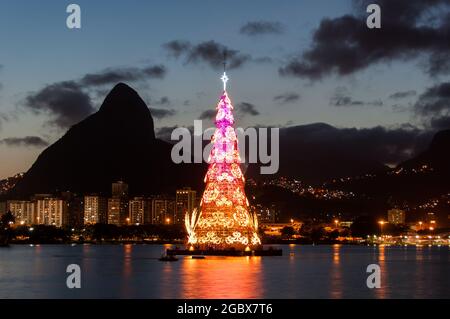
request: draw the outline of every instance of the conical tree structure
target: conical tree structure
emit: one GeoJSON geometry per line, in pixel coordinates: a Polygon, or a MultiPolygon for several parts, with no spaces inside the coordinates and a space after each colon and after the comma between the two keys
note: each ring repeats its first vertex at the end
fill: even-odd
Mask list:
{"type": "Polygon", "coordinates": [[[225,73],[223,77],[224,85],[224,90],[217,107],[217,113],[215,122],[216,130],[211,142],[213,145],[209,160],[209,167],[205,179],[206,187],[200,205],[200,212],[195,212],[191,215],[186,215],[186,226],[188,233],[188,243],[204,248],[226,249],[231,248],[242,249],[252,246],[260,245],[260,240],[257,234],[258,224],[256,216],[249,212],[249,204],[244,190],[245,180],[240,167],[240,158],[237,138],[234,128],[233,106],[226,91],[226,83],[228,79],[225,73]]]}

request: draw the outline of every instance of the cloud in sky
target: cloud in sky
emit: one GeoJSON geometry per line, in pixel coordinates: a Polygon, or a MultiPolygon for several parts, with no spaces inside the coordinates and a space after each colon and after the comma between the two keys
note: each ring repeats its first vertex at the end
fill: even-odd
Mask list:
{"type": "Polygon", "coordinates": [[[5,122],[9,120],[9,116],[8,118],[7,114],[0,112],[0,129],[1,131],[3,122],[5,122]]]}
{"type": "Polygon", "coordinates": [[[413,109],[413,104],[414,103],[410,102],[405,105],[406,104],[401,104],[397,103],[392,105],[391,106],[392,111],[396,113],[409,112],[413,109]]]}
{"type": "Polygon", "coordinates": [[[156,100],[151,100],[151,102],[150,103],[154,105],[161,105],[166,106],[171,105],[171,101],[170,101],[169,97],[165,96],[161,97],[160,99],[156,100]]]}
{"type": "Polygon", "coordinates": [[[39,148],[48,146],[49,144],[48,142],[37,136],[27,136],[25,137],[15,137],[5,138],[0,140],[0,144],[3,144],[12,147],[39,147],[39,148]]]}
{"type": "Polygon", "coordinates": [[[253,62],[259,64],[269,64],[274,63],[275,60],[271,57],[267,56],[262,56],[260,57],[256,57],[252,59],[253,62]]]}
{"type": "Polygon", "coordinates": [[[163,78],[166,75],[167,71],[166,67],[162,65],[156,65],[143,68],[137,68],[133,67],[127,68],[109,68],[97,73],[93,73],[87,74],[79,81],[81,85],[86,86],[91,86],[112,85],[116,84],[120,82],[132,82],[139,81],[156,78],[159,79],[163,78]]]}
{"type": "Polygon", "coordinates": [[[296,102],[300,99],[300,95],[296,93],[292,92],[287,92],[282,94],[281,94],[274,97],[274,101],[280,104],[287,104],[296,102]]]}
{"type": "Polygon", "coordinates": [[[272,21],[265,21],[259,20],[261,21],[252,21],[247,23],[240,28],[240,33],[244,35],[250,36],[254,36],[270,34],[281,34],[284,32],[284,28],[282,24],[280,22],[272,21]]]}
{"type": "MultiPolygon", "coordinates": [[[[153,117],[160,119],[166,118],[169,117],[176,115],[177,111],[173,109],[159,108],[149,107],[150,111],[153,117]]],[[[159,99],[155,100],[151,99],[150,103],[151,105],[164,106],[169,106],[172,104],[168,96],[164,96],[159,99]]]]}
{"type": "Polygon", "coordinates": [[[216,115],[217,111],[210,109],[211,110],[206,110],[201,113],[199,117],[199,119],[203,120],[207,120],[214,119],[216,115]]]}
{"type": "Polygon", "coordinates": [[[408,91],[402,91],[396,92],[390,95],[389,98],[392,99],[397,100],[414,96],[418,93],[414,90],[410,90],[408,91]]]}
{"type": "Polygon", "coordinates": [[[432,118],[430,122],[430,127],[436,130],[443,130],[450,129],[450,117],[448,114],[447,116],[443,116],[432,118]]]}
{"type": "Polygon", "coordinates": [[[186,64],[196,64],[203,63],[214,69],[219,69],[223,67],[224,58],[224,54],[226,51],[227,67],[229,69],[234,69],[242,67],[243,65],[252,60],[251,56],[229,48],[224,45],[212,40],[199,43],[194,45],[188,41],[182,40],[174,40],[163,45],[163,48],[167,51],[169,55],[178,58],[184,57],[186,64]]]}
{"type": "Polygon", "coordinates": [[[330,100],[330,105],[335,106],[339,106],[337,107],[344,106],[360,106],[364,105],[364,102],[359,100],[353,100],[353,98],[349,96],[345,95],[334,95],[330,100]]]}
{"type": "Polygon", "coordinates": [[[156,128],[156,134],[157,138],[167,141],[171,142],[171,136],[172,132],[179,126],[163,126],[165,127],[156,128]]]}
{"type": "Polygon", "coordinates": [[[410,158],[426,148],[431,140],[433,133],[428,131],[424,131],[410,125],[402,125],[390,128],[379,126],[368,128],[337,128],[327,124],[320,123],[306,125],[289,127],[280,129],[280,148],[284,149],[288,151],[294,147],[297,149],[299,154],[305,154],[313,152],[315,156],[319,159],[328,157],[332,154],[345,154],[351,159],[360,159],[366,161],[375,161],[385,164],[397,164],[410,158]]]}
{"type": "Polygon", "coordinates": [[[167,51],[169,55],[178,58],[182,55],[189,51],[191,49],[192,45],[189,41],[183,40],[174,40],[167,43],[163,44],[163,48],[167,51]]]}
{"type": "Polygon", "coordinates": [[[366,25],[366,6],[373,1],[367,0],[354,0],[356,13],[333,18],[324,18],[314,33],[310,48],[294,57],[278,70],[282,76],[292,76],[316,80],[332,74],[347,75],[365,69],[374,64],[396,60],[406,60],[424,56],[429,58],[426,64],[426,72],[432,75],[445,74],[450,72],[450,24],[447,19],[450,15],[450,0],[415,1],[401,0],[396,1],[388,0],[381,0],[377,2],[380,6],[382,11],[382,29],[369,29],[366,25]]]}
{"type": "MultiPolygon", "coordinates": [[[[44,114],[49,116],[48,124],[59,129],[66,129],[95,112],[89,92],[103,93],[102,86],[109,85],[114,85],[120,82],[129,82],[146,81],[150,79],[161,79],[166,75],[167,71],[166,67],[162,65],[154,65],[141,68],[109,68],[99,72],[87,74],[77,80],[57,82],[46,86],[37,92],[28,93],[23,103],[25,108],[32,111],[36,114],[44,114]]],[[[159,102],[168,102],[168,98],[166,97],[159,102]]],[[[158,116],[162,116],[163,112],[158,112],[158,116]]],[[[168,116],[169,112],[164,115],[168,116]]]]}
{"type": "MultiPolygon", "coordinates": [[[[235,106],[235,114],[241,118],[247,116],[247,115],[252,116],[256,116],[260,114],[255,105],[247,102],[243,102],[236,105],[235,106]]],[[[217,111],[215,110],[210,109],[204,111],[199,115],[199,119],[204,120],[214,120],[217,113],[217,111]]]]}
{"type": "Polygon", "coordinates": [[[346,87],[337,87],[334,94],[331,98],[330,101],[330,105],[338,107],[359,106],[382,106],[383,102],[380,100],[368,101],[356,100],[351,96],[346,87]]]}
{"type": "Polygon", "coordinates": [[[414,106],[415,113],[429,129],[450,129],[450,82],[444,82],[428,88],[423,94],[422,92],[414,106]]]}
{"type": "Polygon", "coordinates": [[[248,115],[252,116],[256,116],[260,114],[261,113],[257,110],[255,105],[247,102],[241,102],[243,103],[238,103],[235,107],[236,112],[242,117],[248,115]]]}
{"type": "Polygon", "coordinates": [[[176,110],[170,109],[153,108],[149,108],[152,116],[159,119],[167,118],[168,117],[173,116],[177,113],[176,110]]]}
{"type": "Polygon", "coordinates": [[[95,111],[91,101],[90,96],[85,92],[80,84],[74,81],[65,81],[63,82],[58,82],[47,86],[38,92],[29,94],[25,99],[24,106],[36,114],[47,114],[50,118],[48,123],[58,128],[65,129],[82,120],[95,111]]]}

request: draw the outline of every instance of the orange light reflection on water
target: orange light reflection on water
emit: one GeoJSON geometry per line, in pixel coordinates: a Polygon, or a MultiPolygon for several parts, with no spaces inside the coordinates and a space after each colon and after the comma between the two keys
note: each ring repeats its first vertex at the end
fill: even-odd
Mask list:
{"type": "Polygon", "coordinates": [[[204,259],[193,259],[190,257],[186,257],[180,260],[181,266],[179,278],[180,282],[182,298],[205,298],[209,299],[214,298],[262,298],[264,294],[261,277],[262,270],[261,257],[211,257],[204,259]]]}
{"type": "Polygon", "coordinates": [[[378,248],[378,265],[380,266],[381,284],[381,288],[377,289],[373,289],[375,290],[376,297],[382,299],[388,298],[388,286],[387,288],[388,280],[387,275],[388,273],[386,269],[386,256],[385,245],[379,245],[378,248]]]}
{"type": "Polygon", "coordinates": [[[133,245],[131,244],[124,244],[123,247],[123,262],[124,264],[123,269],[123,273],[125,277],[130,277],[132,273],[132,255],[133,245]]]}
{"type": "Polygon", "coordinates": [[[333,250],[333,260],[330,275],[331,279],[330,292],[330,297],[335,299],[339,299],[343,297],[343,292],[342,288],[343,284],[343,279],[341,266],[340,262],[341,246],[340,244],[335,244],[332,246],[333,250]]]}

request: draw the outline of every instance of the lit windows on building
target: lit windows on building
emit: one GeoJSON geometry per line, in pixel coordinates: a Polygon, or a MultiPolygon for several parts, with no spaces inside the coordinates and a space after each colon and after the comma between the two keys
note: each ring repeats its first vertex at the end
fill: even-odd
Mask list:
{"type": "Polygon", "coordinates": [[[84,224],[88,224],[107,223],[107,200],[100,196],[94,195],[89,196],[84,196],[84,224]]]}
{"type": "Polygon", "coordinates": [[[174,200],[165,198],[156,198],[152,200],[151,213],[151,224],[172,224],[176,223],[176,203],[174,200]]]}
{"type": "Polygon", "coordinates": [[[119,182],[112,183],[112,197],[127,197],[128,195],[128,184],[122,181],[117,181],[119,182]]]}
{"type": "Polygon", "coordinates": [[[388,211],[388,222],[395,225],[401,224],[405,224],[405,211],[400,209],[392,209],[388,211]]]}
{"type": "Polygon", "coordinates": [[[15,219],[15,225],[31,225],[35,223],[35,203],[28,201],[19,201],[13,200],[15,201],[7,201],[7,211],[10,211],[14,215],[15,219]]]}
{"type": "Polygon", "coordinates": [[[184,218],[186,213],[192,214],[192,213],[197,206],[196,199],[196,192],[190,188],[184,188],[176,191],[176,212],[174,217],[175,219],[174,224],[181,224],[184,222],[184,218]]]}
{"type": "Polygon", "coordinates": [[[67,206],[65,201],[61,199],[57,198],[44,198],[36,200],[36,224],[51,225],[58,227],[64,226],[65,215],[67,212],[67,206]]]}
{"type": "Polygon", "coordinates": [[[147,201],[142,197],[135,197],[135,198],[129,201],[129,214],[130,222],[133,224],[137,225],[144,224],[145,222],[145,217],[147,210],[147,201]]]}
{"type": "Polygon", "coordinates": [[[109,198],[108,201],[108,224],[111,224],[119,226],[121,225],[120,217],[121,199],[119,198],[109,198]]]}

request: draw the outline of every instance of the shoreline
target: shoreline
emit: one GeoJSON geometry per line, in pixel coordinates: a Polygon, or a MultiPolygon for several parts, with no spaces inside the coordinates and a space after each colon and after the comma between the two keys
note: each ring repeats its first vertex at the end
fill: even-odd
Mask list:
{"type": "MultiPolygon", "coordinates": [[[[109,242],[87,242],[44,242],[40,243],[26,242],[12,242],[7,246],[0,246],[0,248],[6,248],[14,246],[82,246],[86,245],[105,246],[115,246],[132,245],[147,246],[168,245],[178,247],[186,247],[186,243],[174,242],[145,242],[131,241],[115,242],[117,241],[109,242]]],[[[299,246],[347,246],[376,247],[380,246],[385,247],[443,247],[448,246],[450,249],[450,243],[446,244],[395,244],[373,243],[336,243],[325,242],[321,243],[265,243],[261,246],[292,246],[290,245],[299,246]]]]}

